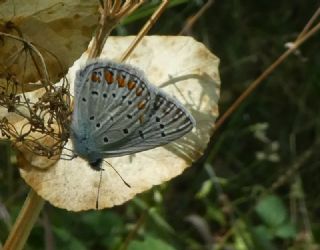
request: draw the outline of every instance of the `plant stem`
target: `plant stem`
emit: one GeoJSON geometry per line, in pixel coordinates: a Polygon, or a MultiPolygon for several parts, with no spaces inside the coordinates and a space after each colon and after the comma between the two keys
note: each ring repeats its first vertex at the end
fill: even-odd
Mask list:
{"type": "Polygon", "coordinates": [[[22,250],[37,219],[44,204],[44,200],[39,196],[36,193],[32,188],[30,190],[23,206],[10,233],[4,246],[3,250],[22,250]]]}

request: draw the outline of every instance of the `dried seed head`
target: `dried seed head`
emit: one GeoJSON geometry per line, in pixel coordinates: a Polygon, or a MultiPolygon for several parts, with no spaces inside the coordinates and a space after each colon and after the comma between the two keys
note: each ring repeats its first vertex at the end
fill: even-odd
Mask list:
{"type": "MultiPolygon", "coordinates": [[[[25,53],[31,57],[30,63],[23,68],[33,67],[37,69],[38,75],[38,83],[37,85],[39,89],[33,92],[27,92],[30,88],[29,83],[18,80],[14,73],[11,72],[12,66],[19,60],[19,56],[12,60],[8,60],[8,65],[0,69],[0,77],[4,76],[0,81],[0,131],[2,136],[10,139],[20,152],[24,153],[28,153],[28,155],[41,156],[45,158],[58,158],[67,140],[69,132],[70,116],[71,115],[69,85],[65,79],[60,86],[56,87],[50,82],[46,66],[42,56],[36,47],[19,37],[10,35],[4,39],[13,39],[20,42],[21,48],[25,48],[25,53]]],[[[41,167],[48,165],[48,160],[42,160],[41,167]]],[[[34,163],[39,162],[26,157],[29,162],[34,163]]]]}

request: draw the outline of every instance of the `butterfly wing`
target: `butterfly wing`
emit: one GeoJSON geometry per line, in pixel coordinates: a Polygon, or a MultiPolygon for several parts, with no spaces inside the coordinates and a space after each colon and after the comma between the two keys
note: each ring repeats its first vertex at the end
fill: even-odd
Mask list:
{"type": "Polygon", "coordinates": [[[128,136],[141,126],[141,122],[151,111],[151,105],[155,97],[155,92],[152,85],[148,84],[142,72],[128,65],[118,64],[108,61],[102,61],[98,60],[87,64],[84,68],[80,69],[77,73],[75,81],[75,104],[71,128],[71,135],[76,153],[91,162],[98,158],[105,157],[103,151],[116,150],[119,145],[126,145],[128,136]]]}
{"type": "Polygon", "coordinates": [[[188,132],[195,126],[195,122],[192,116],[180,103],[149,83],[142,72],[128,65],[118,64],[107,61],[95,61],[88,64],[77,73],[75,89],[75,106],[72,123],[72,136],[76,153],[91,162],[100,158],[113,157],[131,154],[160,146],[179,138],[188,132]]]}
{"type": "Polygon", "coordinates": [[[156,94],[154,101],[151,105],[151,111],[144,122],[126,139],[126,143],[118,144],[116,148],[110,149],[104,152],[104,156],[107,157],[118,156],[132,154],[154,148],[171,142],[181,137],[190,131],[195,125],[195,121],[191,114],[176,100],[172,98],[162,91],[156,88],[156,94]]]}

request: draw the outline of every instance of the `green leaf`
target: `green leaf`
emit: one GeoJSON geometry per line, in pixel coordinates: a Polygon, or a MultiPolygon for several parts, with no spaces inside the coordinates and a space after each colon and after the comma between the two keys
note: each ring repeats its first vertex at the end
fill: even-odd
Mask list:
{"type": "Polygon", "coordinates": [[[152,207],[149,211],[149,214],[153,221],[160,227],[166,231],[170,233],[174,233],[174,230],[166,220],[158,213],[157,209],[153,208],[152,207]]]}
{"type": "Polygon", "coordinates": [[[57,244],[59,247],[59,249],[63,250],[72,249],[83,250],[87,249],[85,245],[79,240],[71,234],[68,230],[63,228],[53,227],[53,231],[57,238],[57,244]]]}
{"type": "Polygon", "coordinates": [[[279,226],[280,227],[276,228],[275,235],[281,238],[285,239],[294,238],[296,234],[296,230],[294,226],[290,223],[289,222],[279,226]]]}
{"type": "Polygon", "coordinates": [[[144,241],[139,241],[135,240],[130,243],[128,249],[129,250],[170,250],[176,250],[173,247],[164,241],[150,236],[147,236],[144,241]]]}
{"type": "Polygon", "coordinates": [[[263,225],[262,225],[255,227],[252,229],[253,233],[252,235],[256,249],[267,250],[272,250],[276,249],[272,242],[274,236],[270,230],[270,229],[263,225]]]}
{"type": "Polygon", "coordinates": [[[197,194],[196,193],[196,198],[201,199],[205,198],[206,197],[207,197],[211,190],[213,185],[211,180],[210,179],[203,182],[201,187],[197,194]]]}
{"type": "Polygon", "coordinates": [[[273,195],[270,195],[265,197],[256,205],[255,210],[256,212],[263,221],[268,225],[272,227],[277,227],[284,223],[286,220],[288,216],[287,211],[281,199],[277,196],[273,195]]]}
{"type": "MultiPolygon", "coordinates": [[[[156,3],[154,2],[150,2],[143,5],[132,14],[124,19],[121,23],[124,24],[132,23],[132,22],[146,17],[151,16],[158,7],[160,3],[161,2],[156,3]]],[[[174,7],[178,5],[188,3],[189,0],[171,0],[169,3],[169,4],[168,8],[174,7]]]]}
{"type": "Polygon", "coordinates": [[[221,209],[220,207],[217,207],[213,205],[207,207],[207,213],[208,217],[216,222],[217,222],[221,225],[226,226],[227,221],[226,220],[225,214],[221,209]]]}
{"type": "Polygon", "coordinates": [[[90,228],[90,231],[94,231],[97,234],[110,234],[111,230],[114,233],[118,231],[118,229],[123,227],[123,222],[119,215],[113,212],[109,211],[103,211],[99,213],[97,213],[94,211],[84,213],[81,217],[81,221],[85,226],[86,228],[90,228]]]}

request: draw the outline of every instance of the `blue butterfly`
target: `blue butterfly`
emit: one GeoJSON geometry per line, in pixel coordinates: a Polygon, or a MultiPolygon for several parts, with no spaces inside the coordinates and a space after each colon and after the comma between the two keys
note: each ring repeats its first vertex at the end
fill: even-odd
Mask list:
{"type": "Polygon", "coordinates": [[[73,143],[75,153],[87,161],[93,170],[101,170],[103,158],[123,156],[151,149],[171,142],[181,137],[190,131],[195,125],[195,121],[189,111],[185,109],[181,103],[150,83],[146,78],[141,70],[129,65],[116,63],[106,60],[95,60],[87,63],[84,67],[77,71],[75,81],[75,89],[74,108],[71,125],[71,139],[73,143]]]}

